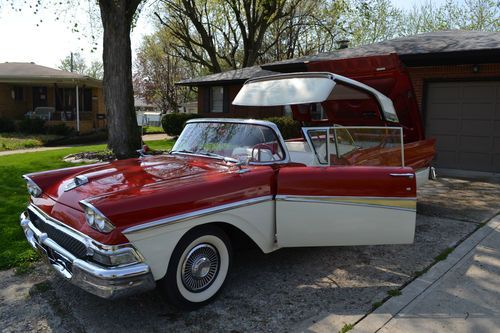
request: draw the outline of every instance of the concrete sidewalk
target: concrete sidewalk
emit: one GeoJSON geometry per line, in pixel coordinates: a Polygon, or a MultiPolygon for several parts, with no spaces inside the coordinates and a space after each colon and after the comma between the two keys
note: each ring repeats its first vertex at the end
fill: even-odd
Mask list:
{"type": "Polygon", "coordinates": [[[381,332],[385,333],[408,332],[500,332],[500,215],[498,215],[486,225],[475,232],[455,249],[446,260],[440,262],[431,268],[428,272],[411,283],[402,290],[402,295],[393,297],[372,313],[356,324],[352,332],[381,332]]]}
{"type": "Polygon", "coordinates": [[[59,146],[55,147],[40,147],[34,148],[20,149],[14,150],[0,151],[0,156],[4,156],[17,154],[21,154],[38,152],[56,150],[74,147],[75,146],[59,146]]]}
{"type": "MultiPolygon", "coordinates": [[[[56,150],[69,148],[81,146],[85,146],[87,144],[77,144],[75,145],[62,146],[50,147],[42,147],[22,149],[2,151],[0,151],[0,156],[4,156],[16,154],[32,153],[37,152],[56,150]]],[[[162,140],[173,139],[166,134],[146,134],[142,136],[143,141],[147,142],[148,141],[162,140]]],[[[91,143],[88,145],[94,145],[100,143],[91,143]]]]}

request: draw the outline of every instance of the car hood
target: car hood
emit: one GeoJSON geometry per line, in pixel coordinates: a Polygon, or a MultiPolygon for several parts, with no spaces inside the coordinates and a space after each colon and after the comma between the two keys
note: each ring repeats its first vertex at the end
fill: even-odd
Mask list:
{"type": "Polygon", "coordinates": [[[43,189],[51,198],[60,203],[82,211],[79,202],[83,200],[91,200],[126,190],[129,191],[134,188],[141,188],[159,183],[187,177],[197,178],[208,173],[218,173],[226,171],[229,166],[224,162],[212,159],[179,155],[164,155],[124,160],[101,164],[64,177],[49,188],[43,189]],[[82,184],[73,188],[76,177],[84,180],[82,184]]]}

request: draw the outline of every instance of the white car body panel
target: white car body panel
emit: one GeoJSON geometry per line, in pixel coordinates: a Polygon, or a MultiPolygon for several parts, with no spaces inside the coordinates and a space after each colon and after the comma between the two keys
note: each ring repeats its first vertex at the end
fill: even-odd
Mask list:
{"type": "Polygon", "coordinates": [[[319,102],[327,100],[335,85],[332,75],[328,76],[322,75],[311,75],[296,77],[277,75],[278,76],[268,77],[264,80],[255,79],[246,83],[239,92],[233,101],[233,105],[250,106],[276,106],[302,104],[319,102]]]}
{"type": "Polygon", "coordinates": [[[335,95],[336,82],[343,83],[350,86],[357,87],[360,91],[369,92],[378,102],[385,117],[388,121],[395,122],[399,121],[396,113],[394,107],[392,100],[372,87],[340,75],[326,72],[300,72],[302,73],[279,74],[259,78],[249,79],[238,93],[232,103],[233,105],[244,106],[278,106],[293,105],[315,103],[320,103],[333,98],[340,99],[345,99],[335,95]]]}
{"type": "Polygon", "coordinates": [[[125,234],[128,239],[139,251],[144,257],[151,269],[155,280],[161,279],[166,273],[171,255],[179,241],[186,232],[197,226],[209,223],[220,222],[229,224],[241,230],[255,242],[264,253],[269,253],[277,248],[274,241],[275,229],[274,217],[275,211],[275,201],[270,197],[268,201],[233,209],[196,218],[169,223],[155,227],[130,232],[125,234]]]}
{"type": "Polygon", "coordinates": [[[412,243],[414,239],[415,223],[415,209],[409,209],[367,205],[338,201],[325,200],[324,203],[311,201],[286,201],[278,198],[276,203],[277,215],[277,232],[278,246],[283,247],[329,246],[375,245],[380,244],[405,244],[412,243]]]}

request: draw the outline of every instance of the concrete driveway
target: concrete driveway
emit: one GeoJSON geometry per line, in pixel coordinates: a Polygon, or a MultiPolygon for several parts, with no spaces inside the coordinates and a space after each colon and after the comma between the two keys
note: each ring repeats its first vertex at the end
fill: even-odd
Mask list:
{"type": "Polygon", "coordinates": [[[419,192],[418,216],[415,243],[410,245],[284,249],[266,256],[253,249],[236,253],[235,262],[226,287],[215,302],[197,311],[186,313],[175,312],[165,303],[156,291],[117,301],[105,301],[81,291],[52,274],[43,266],[37,263],[33,272],[24,276],[16,276],[13,271],[0,272],[0,324],[4,332],[17,331],[54,331],[91,332],[114,331],[128,332],[137,331],[169,332],[176,331],[203,332],[211,331],[228,332],[266,331],[273,332],[312,330],[337,331],[344,323],[350,323],[364,315],[386,297],[389,290],[400,288],[433,263],[435,257],[449,247],[455,246],[500,209],[500,183],[450,179],[441,179],[430,183],[419,192]]]}

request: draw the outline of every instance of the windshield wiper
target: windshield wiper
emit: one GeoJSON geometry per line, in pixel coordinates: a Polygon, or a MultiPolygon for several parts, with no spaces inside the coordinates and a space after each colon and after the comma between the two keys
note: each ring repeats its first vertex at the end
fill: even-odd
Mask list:
{"type": "Polygon", "coordinates": [[[174,152],[174,150],[169,153],[181,153],[196,154],[196,152],[190,150],[186,150],[184,149],[182,150],[175,150],[174,152]]]}
{"type": "Polygon", "coordinates": [[[231,162],[238,163],[239,161],[233,158],[210,152],[202,151],[194,151],[183,149],[181,150],[170,151],[172,152],[170,153],[181,153],[194,154],[203,155],[211,157],[214,157],[223,160],[227,162],[231,162]]]}
{"type": "Polygon", "coordinates": [[[207,156],[219,158],[225,161],[229,162],[238,163],[239,161],[233,158],[224,156],[222,155],[210,152],[200,151],[202,152],[198,152],[198,154],[206,155],[207,156]]]}

